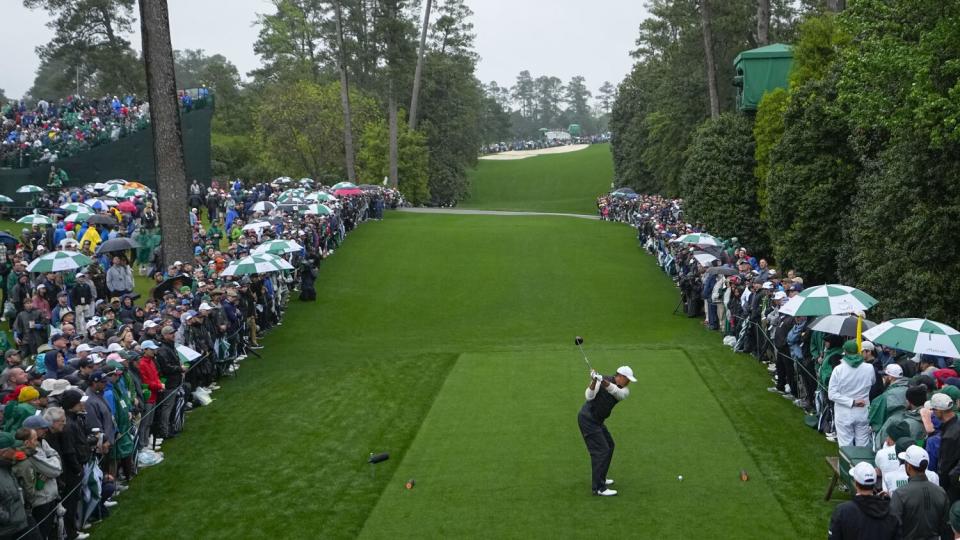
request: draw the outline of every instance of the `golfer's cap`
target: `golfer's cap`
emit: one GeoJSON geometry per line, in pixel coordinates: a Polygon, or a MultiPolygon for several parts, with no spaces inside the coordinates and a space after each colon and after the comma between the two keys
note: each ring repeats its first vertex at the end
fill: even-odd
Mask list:
{"type": "Polygon", "coordinates": [[[863,341],[861,344],[861,350],[864,351],[875,351],[876,348],[874,344],[870,341],[863,341]]]}
{"type": "Polygon", "coordinates": [[[148,320],[143,323],[143,328],[146,329],[153,328],[157,326],[158,326],[158,324],[152,320],[148,320]]]}
{"type": "Polygon", "coordinates": [[[929,401],[931,410],[951,410],[954,405],[954,400],[949,395],[937,392],[933,395],[929,401]]]}
{"type": "Polygon", "coordinates": [[[107,352],[112,353],[119,352],[123,350],[123,347],[118,343],[112,343],[107,347],[107,352]]]}
{"type": "Polygon", "coordinates": [[[622,366],[617,369],[616,373],[621,375],[625,377],[632,382],[638,382],[634,375],[632,368],[628,366],[622,366]]]}
{"type": "Polygon", "coordinates": [[[875,467],[866,462],[862,461],[851,469],[851,475],[857,484],[864,486],[872,486],[876,484],[877,477],[875,467]]]}
{"type": "Polygon", "coordinates": [[[776,300],[782,300],[787,298],[787,296],[785,292],[781,291],[778,291],[774,294],[773,299],[776,300]]]}
{"type": "Polygon", "coordinates": [[[160,348],[159,347],[154,341],[150,340],[147,340],[140,344],[142,350],[143,349],[151,349],[155,350],[160,348]]]}
{"type": "Polygon", "coordinates": [[[885,367],[884,371],[885,375],[893,377],[899,378],[903,377],[903,370],[900,365],[895,363],[891,363],[885,367]]]}
{"type": "Polygon", "coordinates": [[[915,467],[920,466],[921,462],[925,461],[929,462],[929,456],[926,450],[916,445],[912,445],[905,450],[905,451],[898,454],[899,459],[915,467]]]}
{"type": "Polygon", "coordinates": [[[91,351],[92,349],[90,345],[86,343],[81,343],[83,344],[78,345],[76,349],[77,354],[78,353],[91,351]]]}

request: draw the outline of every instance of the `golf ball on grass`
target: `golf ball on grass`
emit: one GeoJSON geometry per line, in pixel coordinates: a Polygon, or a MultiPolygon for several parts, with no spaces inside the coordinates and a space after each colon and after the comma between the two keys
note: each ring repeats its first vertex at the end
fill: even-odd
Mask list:
{"type": "Polygon", "coordinates": [[[683,477],[682,475],[678,475],[678,478],[677,476],[678,481],[683,481],[683,477]]]}

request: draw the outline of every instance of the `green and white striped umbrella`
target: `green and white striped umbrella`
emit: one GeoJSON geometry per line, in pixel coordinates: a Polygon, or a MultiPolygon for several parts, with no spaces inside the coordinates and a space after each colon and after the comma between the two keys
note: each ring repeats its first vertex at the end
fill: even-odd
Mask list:
{"type": "Polygon", "coordinates": [[[863,332],[863,338],[874,343],[919,354],[927,354],[951,358],[960,358],[960,332],[950,326],[937,322],[919,318],[902,318],[884,322],[870,329],[863,332]]]}
{"type": "Polygon", "coordinates": [[[266,242],[256,247],[253,251],[254,254],[261,254],[266,253],[280,255],[278,254],[295,253],[299,252],[304,248],[299,244],[292,240],[284,240],[280,239],[266,242]]]}
{"type": "Polygon", "coordinates": [[[129,188],[114,184],[108,189],[107,194],[112,197],[124,199],[132,197],[142,197],[146,195],[146,191],[138,188],[129,188]]]}
{"type": "Polygon", "coordinates": [[[67,215],[64,221],[71,223],[81,223],[85,222],[95,215],[95,213],[91,211],[82,211],[76,212],[67,215]]]}
{"type": "Polygon", "coordinates": [[[792,316],[812,316],[848,314],[864,311],[876,305],[878,301],[867,293],[852,287],[834,284],[827,284],[813,287],[806,289],[790,300],[780,308],[780,313],[792,316]]]}
{"type": "Polygon", "coordinates": [[[233,262],[220,274],[224,277],[275,272],[293,269],[291,265],[279,257],[268,253],[261,253],[248,256],[233,262]]]}
{"type": "Polygon", "coordinates": [[[286,190],[279,195],[277,199],[277,203],[284,203],[290,200],[295,199],[302,199],[307,195],[307,191],[302,189],[289,189],[291,190],[286,190]]]}
{"type": "Polygon", "coordinates": [[[345,182],[340,182],[332,186],[331,190],[346,189],[352,189],[357,187],[354,183],[343,181],[345,182]]]}
{"type": "Polygon", "coordinates": [[[306,206],[302,213],[309,215],[328,215],[332,213],[332,210],[324,204],[314,203],[306,206]]]}
{"type": "Polygon", "coordinates": [[[675,242],[691,245],[712,246],[719,246],[721,242],[714,237],[705,233],[689,233],[681,236],[672,241],[675,242]]]}
{"type": "Polygon", "coordinates": [[[183,364],[189,363],[201,357],[201,354],[197,351],[191,348],[184,345],[177,345],[175,348],[179,359],[182,365],[183,364]]]}
{"type": "Polygon", "coordinates": [[[60,208],[69,212],[82,212],[93,213],[94,211],[91,207],[83,203],[75,202],[64,203],[60,208]]]}
{"type": "Polygon", "coordinates": [[[243,226],[242,231],[252,230],[256,230],[260,229],[269,228],[273,226],[269,221],[262,220],[258,220],[249,223],[243,226]]]}
{"type": "Polygon", "coordinates": [[[53,225],[53,220],[46,216],[39,214],[30,214],[25,216],[24,216],[17,220],[17,223],[33,225],[53,225]]]}
{"type": "Polygon", "coordinates": [[[58,272],[75,270],[87,266],[92,263],[91,259],[85,255],[74,251],[56,251],[44,255],[33,260],[27,267],[27,272],[58,272]]]}
{"type": "Polygon", "coordinates": [[[4,195],[0,195],[0,203],[13,203],[14,201],[13,199],[9,197],[4,195]]]}
{"type": "Polygon", "coordinates": [[[334,202],[337,200],[336,197],[331,194],[322,191],[318,191],[307,194],[304,198],[309,201],[316,202],[334,202]]]}
{"type": "Polygon", "coordinates": [[[18,193],[40,193],[44,192],[44,189],[38,186],[30,184],[22,186],[15,191],[18,193]]]}

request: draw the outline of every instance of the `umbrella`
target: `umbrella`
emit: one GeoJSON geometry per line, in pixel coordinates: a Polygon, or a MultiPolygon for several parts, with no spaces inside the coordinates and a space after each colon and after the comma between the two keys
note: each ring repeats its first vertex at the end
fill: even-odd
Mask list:
{"type": "Polygon", "coordinates": [[[72,213],[77,212],[82,212],[93,213],[94,211],[91,207],[86,204],[82,203],[74,202],[69,202],[71,203],[66,203],[60,206],[60,209],[65,210],[72,213]]]}
{"type": "Polygon", "coordinates": [[[0,203],[12,203],[15,201],[9,197],[4,195],[0,195],[0,203]]]}
{"type": "Polygon", "coordinates": [[[82,212],[75,212],[68,215],[66,217],[64,220],[66,222],[74,222],[72,223],[81,222],[85,222],[95,215],[92,211],[88,212],[80,211],[82,212]]]}
{"type": "Polygon", "coordinates": [[[310,178],[302,178],[299,180],[299,184],[304,185],[312,185],[314,182],[314,180],[310,178]]]}
{"type": "Polygon", "coordinates": [[[128,182],[123,185],[123,187],[128,188],[138,189],[149,192],[151,190],[147,186],[139,182],[132,181],[134,182],[128,182]]]}
{"type": "Polygon", "coordinates": [[[234,276],[275,272],[293,269],[291,265],[279,257],[268,253],[263,253],[259,254],[253,254],[233,262],[220,274],[225,277],[234,276]]]}
{"type": "Polygon", "coordinates": [[[335,189],[334,194],[339,197],[342,196],[349,196],[362,195],[363,191],[357,188],[341,188],[339,189],[335,189]]]}
{"type": "Polygon", "coordinates": [[[780,313],[793,316],[816,316],[834,314],[847,314],[865,311],[876,304],[877,300],[861,290],[844,285],[828,284],[813,287],[806,289],[790,300],[780,309],[780,313]]]}
{"type": "Polygon", "coordinates": [[[613,193],[634,194],[636,194],[635,190],[629,187],[622,187],[613,191],[613,193]]]}
{"type": "MultiPolygon", "coordinates": [[[[112,179],[102,183],[108,186],[112,185],[116,185],[123,186],[128,183],[127,182],[127,181],[123,179],[112,179]]],[[[108,189],[105,187],[103,188],[99,188],[102,189],[108,189]]]]}
{"type": "Polygon", "coordinates": [[[333,185],[331,189],[335,191],[341,189],[356,189],[357,187],[354,183],[344,181],[333,185]]]}
{"type": "Polygon", "coordinates": [[[27,272],[56,272],[76,270],[91,264],[92,260],[87,256],[77,252],[71,251],[56,251],[34,259],[27,267],[27,272]]]}
{"type": "Polygon", "coordinates": [[[44,189],[38,186],[30,184],[22,186],[16,190],[16,193],[41,193],[45,191],[44,189]]]}
{"type": "Polygon", "coordinates": [[[295,241],[278,239],[266,242],[256,247],[253,251],[254,254],[259,254],[264,253],[275,254],[296,253],[301,251],[303,247],[295,241]]]}
{"type": "Polygon", "coordinates": [[[307,205],[303,213],[310,215],[328,215],[332,213],[332,209],[323,204],[316,203],[314,204],[307,205]]]}
{"type": "Polygon", "coordinates": [[[287,184],[293,182],[293,179],[284,175],[273,180],[272,183],[281,184],[287,184]]]}
{"type": "Polygon", "coordinates": [[[241,229],[245,231],[250,230],[255,230],[272,227],[272,224],[268,221],[254,221],[247,224],[241,229]]]}
{"type": "Polygon", "coordinates": [[[106,253],[125,251],[139,248],[140,244],[134,240],[126,237],[118,237],[101,242],[96,251],[96,255],[100,255],[106,253]]]}
{"type": "Polygon", "coordinates": [[[718,258],[708,253],[701,252],[697,252],[693,255],[697,262],[703,266],[709,266],[714,261],[718,260],[718,258]]]}
{"type": "MultiPolygon", "coordinates": [[[[810,324],[810,329],[822,332],[851,338],[857,336],[857,329],[858,317],[854,315],[825,315],[817,318],[810,324]]],[[[876,326],[876,323],[864,319],[862,322],[862,330],[865,331],[876,326]]]]}
{"type": "Polygon", "coordinates": [[[136,188],[128,188],[116,185],[112,185],[107,192],[110,196],[123,199],[133,197],[141,197],[147,194],[144,190],[136,188]]]}
{"type": "Polygon", "coordinates": [[[5,231],[0,231],[0,243],[4,244],[9,249],[13,249],[19,242],[14,236],[9,233],[5,231]]]}
{"type": "Polygon", "coordinates": [[[156,299],[161,299],[165,293],[172,291],[176,292],[181,286],[189,286],[192,288],[194,284],[193,278],[187,274],[180,274],[169,278],[154,287],[151,294],[156,299]]]}
{"type": "Polygon", "coordinates": [[[738,274],[737,270],[728,266],[719,266],[715,267],[711,267],[706,270],[706,274],[717,274],[725,276],[732,276],[738,274]]]}
{"type": "Polygon", "coordinates": [[[319,191],[307,194],[304,198],[305,200],[315,202],[334,202],[338,199],[332,195],[328,193],[319,191]]]}
{"type": "Polygon", "coordinates": [[[938,322],[917,318],[902,318],[884,322],[862,333],[864,338],[878,344],[919,354],[924,354],[952,358],[960,358],[960,332],[949,326],[938,322]]]}
{"type": "Polygon", "coordinates": [[[116,226],[118,222],[115,217],[108,215],[101,214],[97,214],[90,217],[86,222],[92,225],[99,225],[116,226]]]}
{"type": "Polygon", "coordinates": [[[705,233],[690,233],[679,237],[672,242],[694,245],[719,246],[720,242],[714,237],[705,233]]]}
{"type": "Polygon", "coordinates": [[[179,359],[181,363],[189,363],[201,357],[201,353],[191,348],[184,345],[177,345],[175,348],[179,359]]]}
{"type": "Polygon", "coordinates": [[[117,209],[124,213],[132,214],[136,214],[137,210],[136,205],[132,202],[128,201],[124,201],[117,204],[117,209]]]}
{"type": "Polygon", "coordinates": [[[251,206],[251,210],[255,212],[262,212],[267,213],[273,210],[276,206],[276,204],[268,201],[260,201],[251,206]]]}
{"type": "Polygon", "coordinates": [[[39,214],[30,214],[25,216],[24,216],[17,220],[17,223],[33,225],[53,225],[53,220],[46,216],[39,214]]]}

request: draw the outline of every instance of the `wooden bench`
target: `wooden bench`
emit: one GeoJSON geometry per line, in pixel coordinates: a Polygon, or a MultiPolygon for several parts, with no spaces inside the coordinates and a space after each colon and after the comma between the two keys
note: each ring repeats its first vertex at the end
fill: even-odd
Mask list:
{"type": "Polygon", "coordinates": [[[825,496],[825,501],[830,501],[832,497],[833,492],[837,485],[840,479],[839,457],[835,456],[827,456],[826,459],[827,464],[831,467],[833,474],[825,496]]]}

